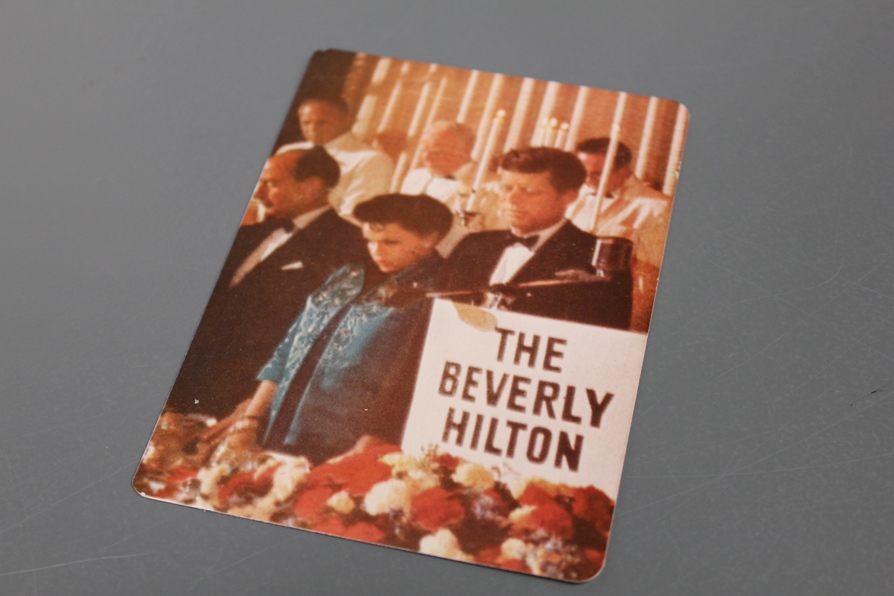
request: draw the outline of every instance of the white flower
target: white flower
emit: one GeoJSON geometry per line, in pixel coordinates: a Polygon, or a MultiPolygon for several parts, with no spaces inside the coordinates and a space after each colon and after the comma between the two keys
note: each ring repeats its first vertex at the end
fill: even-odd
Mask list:
{"type": "Polygon", "coordinates": [[[501,549],[500,560],[524,560],[529,548],[529,544],[518,538],[507,538],[501,545],[501,549]]]}
{"type": "Polygon", "coordinates": [[[398,511],[407,511],[410,506],[411,493],[410,486],[403,480],[394,478],[378,483],[372,487],[364,498],[363,507],[370,515],[376,515],[398,511]]]}
{"type": "Polygon", "coordinates": [[[417,494],[434,487],[440,485],[440,480],[439,476],[429,471],[422,469],[414,469],[407,472],[406,481],[411,489],[411,496],[417,494]]]}
{"type": "Polygon", "coordinates": [[[514,524],[522,525],[524,527],[530,515],[535,509],[535,507],[530,505],[526,505],[513,510],[509,515],[509,520],[514,524]]]}
{"type": "Polygon", "coordinates": [[[464,486],[477,488],[481,490],[486,490],[492,487],[495,482],[494,474],[487,468],[479,464],[471,462],[462,462],[457,467],[452,477],[454,481],[464,486]]]}
{"type": "Polygon", "coordinates": [[[348,515],[355,507],[354,501],[350,496],[347,491],[343,490],[334,494],[326,501],[326,505],[342,515],[348,515]]]}
{"type": "Polygon", "coordinates": [[[418,459],[408,454],[399,451],[396,451],[385,454],[379,458],[380,461],[392,467],[392,474],[397,474],[414,470],[419,469],[421,465],[418,459]]]}
{"type": "Polygon", "coordinates": [[[244,517],[266,521],[270,521],[279,508],[268,495],[251,502],[243,505],[231,507],[227,512],[235,516],[244,517]]]}
{"type": "Polygon", "coordinates": [[[419,552],[426,554],[464,561],[471,561],[472,557],[461,550],[459,543],[456,537],[449,529],[442,528],[433,534],[427,535],[420,540],[419,552]]]}
{"type": "Polygon", "coordinates": [[[218,487],[222,480],[230,471],[230,467],[224,463],[203,468],[198,471],[197,477],[200,481],[200,494],[207,497],[216,494],[218,487]]]}
{"type": "Polygon", "coordinates": [[[289,463],[284,463],[276,469],[273,475],[273,485],[269,494],[275,503],[281,503],[288,499],[294,492],[298,485],[308,473],[308,467],[289,463]]]}

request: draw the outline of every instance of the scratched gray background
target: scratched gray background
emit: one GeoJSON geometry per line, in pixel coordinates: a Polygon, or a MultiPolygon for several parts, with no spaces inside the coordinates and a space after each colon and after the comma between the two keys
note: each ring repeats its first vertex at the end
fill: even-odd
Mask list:
{"type": "Polygon", "coordinates": [[[4,406],[0,429],[0,593],[195,594],[283,593],[530,594],[884,594],[894,589],[894,435],[892,431],[894,360],[894,207],[892,182],[894,7],[890,2],[778,1],[729,2],[452,0],[448,2],[315,0],[275,1],[6,0],[0,3],[0,384],[4,406]],[[428,558],[150,501],[132,491],[130,478],[181,361],[263,161],[309,55],[329,46],[669,97],[688,104],[692,122],[606,569],[593,583],[576,586],[428,558]]]}

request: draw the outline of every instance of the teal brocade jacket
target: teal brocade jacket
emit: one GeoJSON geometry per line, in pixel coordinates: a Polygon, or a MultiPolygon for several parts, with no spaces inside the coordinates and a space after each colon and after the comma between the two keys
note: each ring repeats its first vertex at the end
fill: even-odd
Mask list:
{"type": "MultiPolygon", "coordinates": [[[[399,307],[386,306],[375,296],[380,285],[364,291],[364,265],[348,265],[336,271],[321,288],[309,296],[303,309],[257,378],[277,383],[278,387],[272,402],[265,437],[265,448],[305,456],[318,463],[349,450],[361,436],[370,435],[400,445],[405,421],[412,399],[415,381],[431,310],[431,299],[421,299],[399,307]],[[288,431],[271,432],[277,427],[288,431]]],[[[385,282],[432,288],[442,259],[435,254],[397,273],[385,282]]]]}

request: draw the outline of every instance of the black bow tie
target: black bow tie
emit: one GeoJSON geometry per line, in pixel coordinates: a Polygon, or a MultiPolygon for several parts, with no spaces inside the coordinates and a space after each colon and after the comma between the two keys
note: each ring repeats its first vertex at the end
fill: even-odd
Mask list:
{"type": "Polygon", "coordinates": [[[516,244],[520,244],[532,250],[537,243],[539,238],[538,234],[524,237],[517,236],[509,232],[507,232],[505,241],[507,246],[511,246],[516,244]]]}

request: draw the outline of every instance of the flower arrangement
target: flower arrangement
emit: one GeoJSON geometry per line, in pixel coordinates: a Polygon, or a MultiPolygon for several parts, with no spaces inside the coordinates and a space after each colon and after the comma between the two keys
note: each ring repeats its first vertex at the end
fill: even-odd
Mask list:
{"type": "Polygon", "coordinates": [[[193,452],[184,452],[177,458],[172,440],[190,446],[189,432],[181,429],[167,434],[155,434],[135,479],[135,486],[147,496],[367,542],[378,543],[438,556],[573,581],[591,578],[602,566],[614,505],[610,498],[593,486],[575,487],[535,478],[510,478],[498,471],[433,449],[417,456],[401,452],[398,446],[372,441],[361,442],[354,450],[314,467],[305,459],[257,450],[234,452],[222,441],[204,463],[199,461],[193,452]]]}

